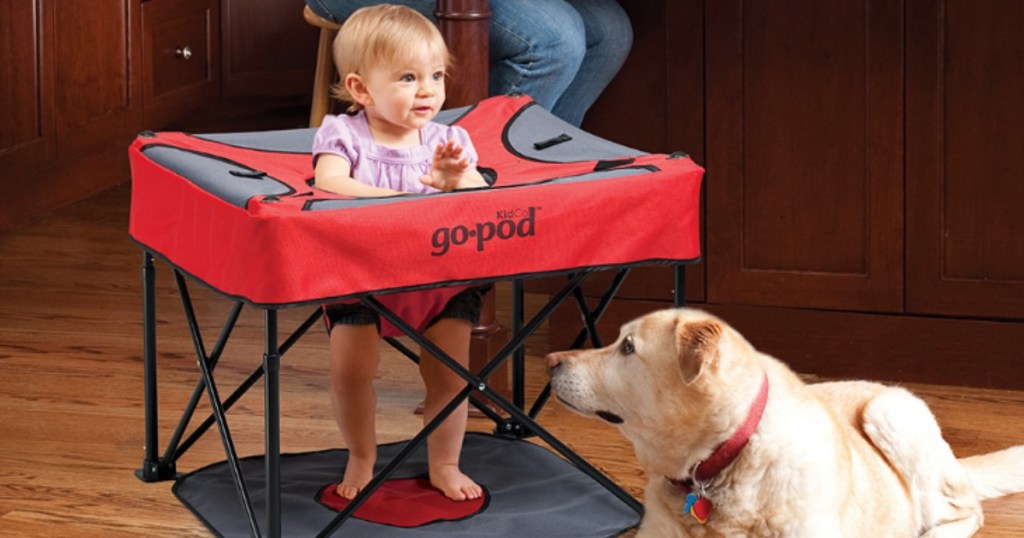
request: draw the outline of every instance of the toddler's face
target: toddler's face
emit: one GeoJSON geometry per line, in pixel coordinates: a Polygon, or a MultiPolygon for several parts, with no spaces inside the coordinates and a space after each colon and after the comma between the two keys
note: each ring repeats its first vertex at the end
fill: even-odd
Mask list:
{"type": "Polygon", "coordinates": [[[367,112],[397,128],[417,130],[435,117],[445,100],[445,68],[443,60],[425,50],[408,59],[391,64],[383,64],[375,66],[367,71],[364,77],[366,87],[372,99],[372,103],[366,107],[367,112]]]}

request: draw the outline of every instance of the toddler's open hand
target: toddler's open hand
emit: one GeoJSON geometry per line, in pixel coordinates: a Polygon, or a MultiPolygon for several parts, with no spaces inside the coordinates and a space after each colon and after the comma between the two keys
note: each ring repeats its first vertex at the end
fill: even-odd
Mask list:
{"type": "Polygon", "coordinates": [[[430,173],[421,177],[420,181],[424,184],[446,192],[461,188],[476,186],[474,179],[478,175],[470,166],[469,158],[462,158],[463,146],[450,139],[447,143],[437,145],[434,152],[432,167],[430,173]]]}

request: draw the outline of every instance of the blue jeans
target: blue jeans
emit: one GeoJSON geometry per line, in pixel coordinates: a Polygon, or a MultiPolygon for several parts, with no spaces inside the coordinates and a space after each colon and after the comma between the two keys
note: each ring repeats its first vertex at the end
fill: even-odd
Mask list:
{"type": "MultiPolygon", "coordinates": [[[[489,79],[489,94],[496,95],[517,92],[527,94],[542,106],[569,123],[579,126],[585,114],[621,67],[631,49],[633,33],[627,15],[615,0],[491,0],[490,5],[492,13],[489,29],[490,70],[489,79]]],[[[358,8],[379,2],[368,0],[306,0],[310,8],[322,17],[342,21],[358,8]]],[[[390,3],[406,5],[432,19],[435,6],[435,0],[390,0],[390,3]]]]}

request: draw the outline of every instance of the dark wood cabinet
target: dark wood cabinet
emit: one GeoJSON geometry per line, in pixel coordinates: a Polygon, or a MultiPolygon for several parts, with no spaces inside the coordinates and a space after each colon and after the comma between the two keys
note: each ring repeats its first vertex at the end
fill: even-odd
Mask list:
{"type": "Polygon", "coordinates": [[[142,7],[142,19],[145,74],[143,78],[145,114],[144,124],[155,126],[170,125],[180,118],[183,110],[195,110],[219,97],[219,54],[217,25],[220,4],[206,0],[163,0],[143,2],[142,7]]]}
{"type": "Polygon", "coordinates": [[[128,168],[114,159],[115,145],[122,153],[142,117],[141,90],[138,81],[141,72],[139,2],[130,0],[0,0],[1,19],[0,96],[0,183],[6,195],[0,215],[0,231],[122,181],[128,168]]]}
{"type": "MultiPolygon", "coordinates": [[[[1022,388],[1024,372],[1017,363],[1024,336],[1024,100],[1024,75],[1020,60],[1024,46],[1024,5],[1008,0],[983,2],[920,0],[887,3],[808,0],[789,2],[722,0],[683,3],[623,0],[637,28],[635,49],[622,73],[588,117],[586,128],[626,144],[654,151],[668,151],[670,133],[706,167],[702,274],[689,271],[688,296],[700,306],[725,317],[761,348],[788,361],[800,371],[822,375],[1022,388]],[[621,109],[639,111],[641,128],[634,128],[621,109]],[[663,92],[649,90],[647,84],[666,85],[663,92]]],[[[601,327],[611,339],[623,320],[670,304],[671,276],[666,271],[637,278],[601,327]]],[[[552,323],[553,346],[564,346],[579,324],[578,316],[564,310],[552,323]]]]}
{"type": "Polygon", "coordinates": [[[0,185],[6,194],[0,213],[0,231],[60,207],[128,180],[127,146],[140,130],[165,128],[218,95],[215,63],[219,45],[217,30],[217,0],[0,0],[0,131],[0,185]],[[189,47],[189,61],[174,52],[189,47]]]}
{"type": "Polygon", "coordinates": [[[42,2],[44,17],[49,9],[54,29],[47,42],[53,46],[54,102],[58,158],[73,158],[101,147],[112,138],[122,139],[138,128],[142,111],[140,76],[142,70],[140,42],[139,2],[121,0],[49,0],[42,2]]]}
{"type": "Polygon", "coordinates": [[[902,10],[897,2],[868,3],[808,0],[781,5],[765,2],[718,1],[706,3],[707,109],[706,130],[708,180],[707,217],[708,302],[895,312],[902,308],[903,220],[902,157],[902,10]]]}
{"type": "MultiPolygon", "coordinates": [[[[53,71],[49,67],[52,54],[50,47],[44,45],[42,35],[49,35],[52,25],[49,19],[43,18],[41,7],[31,0],[0,0],[0,20],[4,21],[0,46],[0,130],[0,168],[6,172],[0,175],[0,188],[9,193],[16,187],[15,175],[35,167],[49,158],[54,152],[53,127],[53,107],[50,101],[53,83],[53,71]]],[[[0,229],[5,228],[3,221],[10,219],[0,216],[0,229]]]]}
{"type": "Polygon", "coordinates": [[[223,93],[226,98],[302,95],[310,95],[312,90],[319,31],[304,20],[301,1],[287,0],[220,0],[222,12],[222,49],[223,93]]]}
{"type": "Polygon", "coordinates": [[[907,120],[906,185],[908,201],[906,309],[911,313],[1019,319],[1024,318],[1024,99],[1024,4],[1010,0],[977,2],[907,0],[907,120]]]}

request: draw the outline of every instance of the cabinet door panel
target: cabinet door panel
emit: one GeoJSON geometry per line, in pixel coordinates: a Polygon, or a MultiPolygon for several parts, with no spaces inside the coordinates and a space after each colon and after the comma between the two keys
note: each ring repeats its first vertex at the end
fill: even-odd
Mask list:
{"type": "Polygon", "coordinates": [[[707,3],[707,204],[708,302],[895,311],[902,309],[902,54],[902,5],[894,3],[804,0],[784,3],[765,1],[724,1],[707,3]]]}
{"type": "Polygon", "coordinates": [[[289,0],[221,0],[221,7],[223,70],[223,89],[225,97],[298,95],[311,93],[317,46],[318,30],[304,21],[302,14],[302,3],[289,0]]]}
{"type": "Polygon", "coordinates": [[[47,74],[42,68],[46,64],[43,57],[45,50],[40,40],[43,23],[34,0],[0,0],[0,20],[4,21],[3,33],[0,37],[0,93],[0,163],[6,171],[16,162],[38,162],[44,158],[47,146],[46,142],[49,126],[50,111],[46,95],[49,90],[47,74]]]}
{"type": "Polygon", "coordinates": [[[145,71],[144,98],[144,121],[146,128],[163,129],[173,125],[190,112],[217,98],[219,91],[218,84],[219,58],[217,51],[218,2],[209,0],[159,0],[142,3],[142,24],[145,71]]]}
{"type": "Polygon", "coordinates": [[[911,312],[1024,318],[1024,99],[1024,70],[1021,63],[1024,56],[1024,4],[1011,0],[976,2],[953,0],[942,2],[912,0],[908,10],[907,141],[907,181],[908,203],[907,307],[911,312]]]}
{"type": "Polygon", "coordinates": [[[53,35],[55,74],[58,153],[61,158],[72,156],[110,142],[111,138],[128,136],[136,130],[140,105],[138,55],[132,48],[138,47],[139,27],[131,12],[135,3],[128,0],[52,0],[44,4],[53,11],[56,28],[61,29],[53,35]]]}

